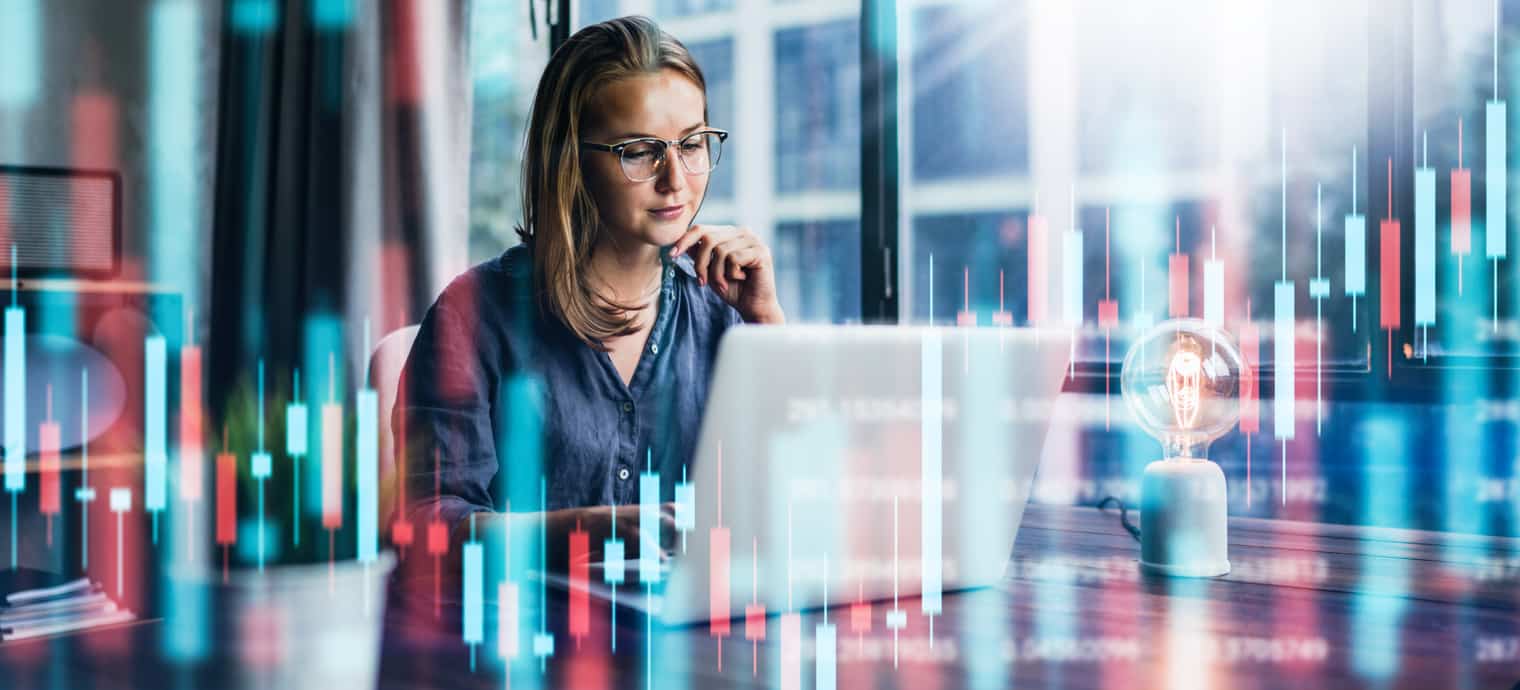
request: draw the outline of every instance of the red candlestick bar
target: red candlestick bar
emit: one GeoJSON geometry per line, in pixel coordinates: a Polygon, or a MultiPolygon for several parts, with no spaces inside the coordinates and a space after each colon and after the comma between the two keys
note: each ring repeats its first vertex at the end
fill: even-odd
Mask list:
{"type": "Polygon", "coordinates": [[[710,621],[709,632],[710,636],[721,638],[731,634],[730,616],[731,606],[730,596],[731,574],[731,537],[729,529],[725,527],[713,527],[710,531],[710,574],[709,595],[710,621]]]}
{"type": "Polygon", "coordinates": [[[1176,221],[1176,248],[1169,258],[1169,316],[1173,318],[1187,317],[1189,309],[1189,256],[1181,252],[1180,241],[1180,215],[1176,221]]]}
{"type": "Polygon", "coordinates": [[[589,534],[577,523],[576,529],[569,534],[569,578],[570,582],[568,627],[571,636],[579,647],[581,640],[589,634],[589,612],[588,589],[589,567],[589,534]]]}
{"type": "Polygon", "coordinates": [[[216,514],[215,537],[217,544],[225,546],[235,544],[237,535],[236,530],[237,499],[236,488],[236,456],[230,453],[224,452],[216,456],[216,514]]]}
{"type": "Polygon", "coordinates": [[[1462,166],[1462,119],[1458,120],[1459,147],[1458,152],[1458,167],[1451,171],[1451,251],[1458,259],[1458,285],[1459,297],[1462,293],[1462,270],[1463,258],[1471,252],[1471,171],[1462,166]]]}
{"type": "MultiPolygon", "coordinates": [[[[402,550],[411,545],[415,539],[414,528],[405,510],[397,510],[391,529],[391,540],[402,550]]],[[[397,429],[396,438],[401,440],[394,452],[397,462],[398,477],[407,478],[407,455],[406,414],[396,414],[397,429]]],[[[406,488],[407,481],[397,481],[399,495],[397,505],[408,506],[406,488]]],[[[406,377],[401,377],[397,385],[396,400],[406,401],[406,377]]]]}
{"type": "MultiPolygon", "coordinates": [[[[41,477],[40,498],[40,511],[45,517],[47,533],[46,542],[51,547],[52,541],[52,518],[61,512],[60,460],[61,428],[57,422],[45,421],[39,425],[39,461],[41,477]]],[[[51,388],[49,385],[47,395],[49,409],[51,406],[51,388]]],[[[50,408],[47,417],[51,419],[50,408]]]]}
{"type": "Polygon", "coordinates": [[[203,411],[201,397],[202,375],[202,354],[199,346],[187,345],[182,347],[180,356],[181,382],[180,390],[181,410],[181,423],[179,432],[180,454],[180,482],[179,491],[181,499],[187,501],[199,501],[202,497],[203,471],[203,411]]]}
{"type": "Polygon", "coordinates": [[[1401,294],[1400,277],[1400,221],[1392,215],[1392,181],[1391,158],[1387,161],[1388,179],[1388,216],[1380,222],[1380,326],[1387,332],[1387,374],[1391,379],[1392,369],[1392,331],[1400,329],[1400,298],[1401,294]]]}

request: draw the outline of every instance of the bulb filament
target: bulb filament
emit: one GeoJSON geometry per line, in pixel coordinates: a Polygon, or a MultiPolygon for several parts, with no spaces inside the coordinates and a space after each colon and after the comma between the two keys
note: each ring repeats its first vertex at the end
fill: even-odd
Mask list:
{"type": "Polygon", "coordinates": [[[1200,408],[1201,398],[1201,360],[1195,352],[1184,350],[1175,353],[1169,366],[1166,382],[1168,392],[1177,425],[1184,430],[1191,430],[1195,425],[1200,408]]]}

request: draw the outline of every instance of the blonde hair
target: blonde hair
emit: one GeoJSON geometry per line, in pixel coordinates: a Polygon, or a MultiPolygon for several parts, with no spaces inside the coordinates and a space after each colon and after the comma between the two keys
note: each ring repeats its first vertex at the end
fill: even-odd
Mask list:
{"type": "Polygon", "coordinates": [[[579,148],[591,105],[599,90],[611,82],[670,69],[693,81],[706,96],[706,83],[702,72],[685,46],[647,17],[628,16],[585,27],[569,38],[551,57],[541,76],[532,106],[523,159],[522,178],[523,223],[515,231],[531,249],[534,287],[539,307],[560,320],[582,340],[599,349],[603,339],[633,332],[635,319],[629,312],[643,305],[620,304],[597,292],[588,281],[586,265],[599,232],[603,231],[600,215],[583,177],[579,148]]]}

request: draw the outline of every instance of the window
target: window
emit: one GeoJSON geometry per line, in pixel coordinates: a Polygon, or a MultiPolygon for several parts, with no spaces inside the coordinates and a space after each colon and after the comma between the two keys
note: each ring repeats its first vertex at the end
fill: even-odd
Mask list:
{"type": "Polygon", "coordinates": [[[853,17],[821,24],[786,28],[775,32],[775,114],[776,145],[775,186],[778,194],[828,190],[854,190],[858,188],[860,150],[859,21],[853,17]]]}
{"type": "Polygon", "coordinates": [[[547,61],[547,40],[541,32],[539,42],[531,40],[525,4],[511,0],[479,0],[472,4],[470,21],[473,98],[471,133],[469,263],[484,261],[518,242],[514,229],[521,221],[521,166],[522,146],[537,79],[547,61]]]}
{"type": "MultiPolygon", "coordinates": [[[[708,116],[710,124],[721,129],[730,129],[734,120],[734,62],[732,37],[687,44],[688,48],[700,67],[707,82],[708,116]]],[[[743,158],[735,155],[737,146],[726,146],[719,166],[723,171],[713,175],[709,183],[707,202],[733,202],[735,177],[730,170],[743,165],[743,158]]],[[[711,218],[703,217],[704,223],[711,218]]]]}

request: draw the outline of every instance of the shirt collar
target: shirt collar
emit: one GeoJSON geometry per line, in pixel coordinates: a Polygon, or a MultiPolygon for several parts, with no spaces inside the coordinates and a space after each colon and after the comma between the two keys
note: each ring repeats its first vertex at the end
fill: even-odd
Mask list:
{"type": "Polygon", "coordinates": [[[673,265],[679,270],[683,272],[691,278],[695,279],[697,276],[695,271],[694,262],[690,256],[686,254],[682,254],[674,259],[669,259],[667,254],[662,252],[664,263],[668,266],[673,265]]]}

